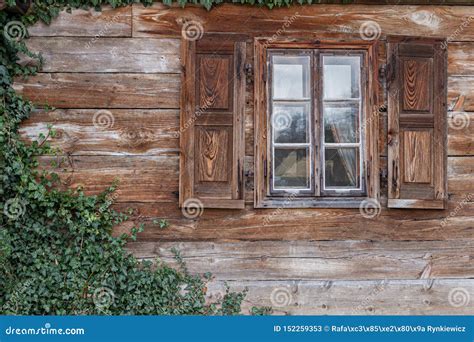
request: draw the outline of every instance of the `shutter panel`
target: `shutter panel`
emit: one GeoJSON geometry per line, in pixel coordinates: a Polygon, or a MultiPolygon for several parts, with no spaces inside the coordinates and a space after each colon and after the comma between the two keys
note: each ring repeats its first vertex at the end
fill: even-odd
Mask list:
{"type": "Polygon", "coordinates": [[[446,128],[447,108],[447,61],[446,50],[442,48],[442,40],[403,37],[388,37],[388,55],[389,71],[387,76],[388,104],[388,208],[444,209],[447,192],[446,168],[447,168],[446,148],[447,132],[446,128]]]}
{"type": "Polygon", "coordinates": [[[245,41],[235,36],[225,35],[205,36],[197,41],[182,40],[182,55],[183,69],[180,126],[180,207],[199,199],[205,208],[244,208],[243,186],[245,81],[244,67],[245,61],[245,41]]]}

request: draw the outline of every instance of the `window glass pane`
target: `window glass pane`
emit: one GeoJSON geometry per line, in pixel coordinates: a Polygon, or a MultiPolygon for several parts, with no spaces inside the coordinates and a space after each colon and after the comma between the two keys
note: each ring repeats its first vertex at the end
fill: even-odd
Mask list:
{"type": "Polygon", "coordinates": [[[324,141],[327,143],[355,143],[359,142],[359,105],[348,105],[344,104],[338,105],[332,105],[324,104],[324,141]]]}
{"type": "Polygon", "coordinates": [[[310,87],[309,82],[310,60],[309,56],[273,56],[273,73],[272,78],[273,84],[273,98],[278,99],[300,99],[309,97],[309,89],[310,87]]]}
{"type": "Polygon", "coordinates": [[[299,189],[310,189],[309,164],[309,157],[308,148],[275,148],[274,154],[274,189],[286,189],[290,188],[299,189]]]}
{"type": "Polygon", "coordinates": [[[274,143],[304,143],[308,142],[309,136],[308,129],[309,131],[309,104],[279,103],[278,104],[274,104],[272,114],[272,124],[274,135],[274,143]]]}
{"type": "Polygon", "coordinates": [[[325,188],[335,187],[354,188],[359,188],[359,153],[358,148],[325,148],[325,188]]]}
{"type": "Polygon", "coordinates": [[[359,98],[360,63],[360,57],[356,56],[323,56],[323,85],[324,99],[340,99],[359,98]]]}

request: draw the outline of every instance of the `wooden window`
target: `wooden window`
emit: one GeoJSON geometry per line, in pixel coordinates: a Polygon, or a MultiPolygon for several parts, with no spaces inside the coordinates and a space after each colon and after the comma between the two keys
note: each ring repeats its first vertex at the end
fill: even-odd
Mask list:
{"type": "Polygon", "coordinates": [[[182,60],[183,64],[181,112],[180,121],[180,185],[179,198],[180,206],[196,206],[196,201],[200,201],[204,208],[244,208],[243,182],[244,132],[245,76],[244,70],[245,60],[245,41],[235,35],[207,35],[198,41],[182,40],[182,60]]]}
{"type": "Polygon", "coordinates": [[[389,175],[388,190],[388,208],[399,208],[444,209],[446,200],[446,160],[447,76],[447,62],[446,49],[442,48],[443,40],[413,38],[407,37],[389,37],[388,44],[388,60],[389,64],[388,91],[388,168],[389,175]]]}
{"type": "Polygon", "coordinates": [[[376,43],[368,41],[347,43],[329,42],[282,41],[274,42],[264,39],[256,39],[255,46],[256,65],[255,88],[255,207],[358,207],[362,201],[368,198],[378,199],[378,159],[377,152],[378,130],[378,112],[375,107],[376,55],[376,43]]]}
{"type": "Polygon", "coordinates": [[[313,152],[312,123],[313,119],[311,90],[312,76],[312,54],[304,51],[296,51],[288,53],[275,51],[270,53],[270,104],[269,109],[270,113],[271,155],[271,170],[270,193],[275,194],[284,193],[288,191],[302,193],[312,193],[314,189],[312,156],[313,152]]]}

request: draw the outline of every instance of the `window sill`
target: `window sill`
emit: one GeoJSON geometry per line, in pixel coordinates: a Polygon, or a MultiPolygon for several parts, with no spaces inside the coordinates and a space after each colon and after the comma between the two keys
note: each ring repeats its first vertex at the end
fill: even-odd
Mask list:
{"type": "Polygon", "coordinates": [[[267,197],[258,202],[255,203],[254,207],[257,208],[359,208],[362,203],[367,200],[376,201],[376,199],[372,199],[368,197],[329,197],[307,198],[292,198],[288,197],[284,198],[267,197]]]}

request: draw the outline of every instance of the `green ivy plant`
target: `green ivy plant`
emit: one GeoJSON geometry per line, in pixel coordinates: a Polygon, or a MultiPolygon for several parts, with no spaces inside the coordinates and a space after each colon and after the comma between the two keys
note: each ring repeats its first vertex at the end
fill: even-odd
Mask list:
{"type": "MultiPolygon", "coordinates": [[[[23,39],[29,36],[25,28],[39,20],[48,23],[63,10],[93,7],[99,10],[102,5],[125,6],[138,1],[124,0],[67,0],[35,0],[26,15],[7,8],[0,12],[0,239],[0,314],[32,315],[133,314],[186,315],[190,314],[215,315],[241,314],[241,305],[247,291],[233,292],[227,288],[221,299],[211,303],[206,300],[206,287],[211,275],[196,276],[188,272],[177,251],[176,256],[180,267],[173,268],[159,261],[155,263],[139,261],[125,250],[126,242],[134,239],[144,226],[134,227],[129,235],[112,236],[112,228],[128,219],[127,215],[114,210],[112,198],[118,184],[113,184],[98,196],[86,196],[81,188],[60,191],[58,174],[38,168],[38,156],[59,153],[49,145],[49,138],[56,134],[53,128],[30,144],[22,140],[19,133],[20,124],[34,111],[34,105],[17,94],[13,87],[13,79],[33,75],[41,68],[41,57],[27,49],[23,39]]],[[[251,308],[251,314],[269,314],[270,308],[251,308]]],[[[200,1],[205,7],[221,1],[200,1]]],[[[158,222],[160,228],[166,229],[168,223],[162,220],[158,222]]],[[[150,5],[152,0],[142,0],[143,5],[150,5]]],[[[16,1],[8,0],[8,6],[14,6],[16,1]]]]}

